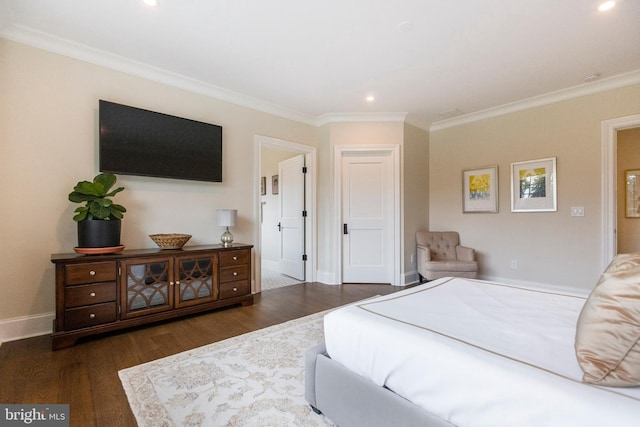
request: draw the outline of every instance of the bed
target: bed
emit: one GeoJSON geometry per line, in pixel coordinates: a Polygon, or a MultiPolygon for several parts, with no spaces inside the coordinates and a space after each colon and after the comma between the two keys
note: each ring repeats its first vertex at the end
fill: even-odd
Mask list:
{"type": "MultiPolygon", "coordinates": [[[[602,319],[592,319],[585,312],[597,289],[606,291],[609,279],[627,268],[619,261],[609,276],[604,273],[591,296],[462,278],[444,278],[400,292],[351,305],[331,312],[324,317],[325,340],[306,352],[306,398],[313,408],[341,426],[415,426],[567,426],[638,425],[640,418],[640,382],[635,372],[621,380],[612,377],[615,366],[607,375],[586,381],[589,362],[593,362],[593,347],[585,354],[578,352],[590,342],[577,340],[581,327],[592,335],[584,335],[600,346],[604,337],[587,329],[589,322],[601,329],[602,319]]],[[[640,316],[640,285],[640,256],[638,256],[636,278],[629,282],[637,294],[632,295],[634,315],[640,316]]],[[[640,317],[627,325],[632,333],[630,354],[640,354],[640,317]]],[[[616,367],[630,363],[629,372],[636,368],[639,358],[615,363],[616,367]]],[[[611,330],[601,333],[611,336],[611,330]]]]}

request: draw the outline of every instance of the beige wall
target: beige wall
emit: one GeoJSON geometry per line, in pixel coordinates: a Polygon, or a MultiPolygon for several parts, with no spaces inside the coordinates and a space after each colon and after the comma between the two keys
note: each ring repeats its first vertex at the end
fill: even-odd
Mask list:
{"type": "Polygon", "coordinates": [[[617,231],[617,253],[628,253],[640,251],[640,217],[632,218],[627,218],[625,214],[626,208],[625,193],[626,195],[626,176],[625,171],[630,170],[640,170],[640,128],[621,130],[617,134],[617,231]]]}
{"type": "MultiPolygon", "coordinates": [[[[428,195],[429,173],[429,133],[411,125],[405,124],[404,131],[403,170],[403,191],[404,217],[403,226],[404,244],[403,271],[409,280],[411,275],[417,275],[416,246],[415,235],[417,230],[429,230],[429,199],[428,195]]],[[[413,278],[418,281],[417,276],[413,278]]]]}
{"type": "Polygon", "coordinates": [[[127,188],[115,198],[129,210],[124,216],[122,243],[131,248],[155,247],[147,235],[152,233],[181,232],[193,234],[190,245],[216,243],[222,231],[215,223],[215,209],[220,208],[238,208],[239,224],[233,231],[236,242],[252,243],[256,233],[254,217],[258,183],[254,181],[254,136],[258,134],[316,146],[318,135],[317,128],[65,57],[0,39],[0,168],[2,211],[0,257],[3,275],[0,320],[54,312],[54,268],[50,261],[51,253],[71,252],[76,244],[76,225],[72,220],[74,207],[66,198],[77,181],[92,178],[97,172],[97,111],[99,98],[221,125],[223,129],[223,183],[204,183],[154,178],[119,176],[119,183],[127,188]]]}
{"type": "Polygon", "coordinates": [[[481,272],[482,277],[592,289],[601,271],[601,121],[640,113],[640,84],[556,103],[432,132],[430,136],[430,212],[429,225],[432,230],[456,230],[460,232],[462,243],[477,249],[481,272]],[[557,156],[558,212],[510,213],[510,163],[557,156]],[[498,163],[499,171],[499,214],[462,214],[461,170],[498,163]],[[571,217],[571,206],[584,206],[585,217],[571,217]],[[518,260],[518,270],[510,269],[510,260],[518,260]]]}

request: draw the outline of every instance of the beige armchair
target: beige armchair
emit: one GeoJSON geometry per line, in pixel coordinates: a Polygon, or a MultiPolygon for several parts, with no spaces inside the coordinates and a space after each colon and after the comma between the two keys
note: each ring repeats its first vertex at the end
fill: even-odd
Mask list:
{"type": "Polygon", "coordinates": [[[456,232],[439,232],[417,231],[416,236],[417,248],[418,270],[419,275],[427,280],[432,280],[449,276],[469,278],[477,278],[478,265],[475,259],[475,250],[471,248],[460,246],[459,241],[459,234],[456,232]]]}

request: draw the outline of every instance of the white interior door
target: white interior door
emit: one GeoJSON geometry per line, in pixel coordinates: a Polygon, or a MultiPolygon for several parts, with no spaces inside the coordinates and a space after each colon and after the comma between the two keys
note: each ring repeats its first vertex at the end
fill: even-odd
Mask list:
{"type": "Polygon", "coordinates": [[[393,168],[391,156],[387,151],[368,154],[353,153],[344,153],[342,160],[342,195],[343,243],[342,282],[347,283],[393,283],[393,199],[393,168]]]}
{"type": "Polygon", "coordinates": [[[304,162],[304,155],[299,155],[278,163],[279,197],[279,235],[280,239],[278,264],[280,272],[304,282],[305,274],[303,257],[305,245],[305,223],[303,213],[305,209],[305,176],[303,172],[304,162]]]}

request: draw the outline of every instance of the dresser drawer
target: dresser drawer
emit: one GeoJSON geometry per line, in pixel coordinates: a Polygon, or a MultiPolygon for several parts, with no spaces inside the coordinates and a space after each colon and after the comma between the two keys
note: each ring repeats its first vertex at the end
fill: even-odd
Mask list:
{"type": "Polygon", "coordinates": [[[85,285],[67,286],[64,291],[65,295],[65,308],[69,308],[114,301],[116,300],[116,282],[108,282],[106,283],[100,283],[85,285]]]}
{"type": "Polygon", "coordinates": [[[240,281],[230,282],[220,284],[220,299],[231,298],[233,297],[247,295],[251,293],[250,284],[249,280],[238,280],[240,281]]]}
{"type": "Polygon", "coordinates": [[[97,304],[85,307],[74,308],[65,310],[65,329],[68,330],[76,329],[93,326],[105,323],[114,322],[117,317],[116,302],[110,302],[108,303],[97,304]]]}
{"type": "Polygon", "coordinates": [[[225,267],[237,265],[248,264],[250,256],[250,250],[232,250],[230,251],[222,251],[219,256],[220,264],[221,267],[225,267]]]}
{"type": "Polygon", "coordinates": [[[112,261],[113,262],[100,262],[92,263],[67,265],[65,268],[65,285],[71,285],[102,282],[115,281],[117,273],[116,262],[112,261]]]}
{"type": "Polygon", "coordinates": [[[248,279],[249,277],[249,266],[245,264],[231,267],[225,267],[220,269],[220,283],[239,280],[248,279]]]}

